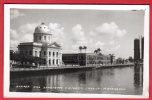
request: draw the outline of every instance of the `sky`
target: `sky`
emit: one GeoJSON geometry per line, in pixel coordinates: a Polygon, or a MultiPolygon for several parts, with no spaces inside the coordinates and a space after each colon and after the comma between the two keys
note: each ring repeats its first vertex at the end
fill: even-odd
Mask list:
{"type": "Polygon", "coordinates": [[[134,57],[133,56],[134,52],[134,39],[139,37],[141,34],[143,37],[144,29],[144,16],[145,12],[142,10],[130,11],[132,10],[112,10],[84,10],[56,9],[11,9],[10,14],[10,31],[11,49],[17,49],[17,45],[22,42],[32,42],[33,40],[33,34],[36,26],[40,25],[43,22],[48,26],[52,35],[52,41],[56,42],[62,46],[62,52],[65,53],[75,53],[80,52],[78,48],[80,47],[78,46],[87,46],[87,51],[85,52],[90,53],[94,52],[95,49],[100,48],[101,48],[101,53],[106,54],[114,54],[118,59],[118,57],[127,58],[130,56],[134,57]]]}

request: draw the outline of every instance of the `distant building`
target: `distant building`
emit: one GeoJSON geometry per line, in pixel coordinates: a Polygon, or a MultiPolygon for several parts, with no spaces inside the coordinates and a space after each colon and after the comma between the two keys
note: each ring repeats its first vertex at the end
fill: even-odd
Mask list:
{"type": "Polygon", "coordinates": [[[57,43],[56,42],[52,42],[52,35],[49,31],[48,27],[43,23],[40,24],[42,25],[38,25],[35,29],[33,36],[33,42],[27,42],[21,43],[18,45],[18,49],[19,53],[27,54],[28,55],[39,57],[45,59],[45,62],[40,66],[48,66],[46,67],[58,66],[62,64],[62,55],[61,46],[57,43]]]}
{"type": "Polygon", "coordinates": [[[136,38],[134,41],[134,59],[135,61],[140,60],[140,40],[136,38]]]}
{"type": "Polygon", "coordinates": [[[68,53],[67,54],[63,54],[62,57],[63,63],[66,65],[78,65],[82,66],[91,65],[98,65],[96,64],[101,65],[111,64],[111,59],[110,55],[106,55],[93,53],[73,53],[75,54],[70,53],[72,54],[68,53]]]}
{"type": "Polygon", "coordinates": [[[142,37],[141,40],[141,59],[144,59],[144,37],[142,37]]]}

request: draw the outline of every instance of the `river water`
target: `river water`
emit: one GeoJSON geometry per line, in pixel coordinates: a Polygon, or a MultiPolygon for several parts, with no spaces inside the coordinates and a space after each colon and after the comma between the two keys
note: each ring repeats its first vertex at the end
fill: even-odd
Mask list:
{"type": "Polygon", "coordinates": [[[13,92],[39,92],[58,93],[83,93],[102,94],[116,94],[135,95],[141,95],[142,93],[143,83],[142,79],[143,81],[142,75],[143,77],[142,70],[142,66],[138,67],[136,67],[132,66],[132,67],[121,67],[113,68],[105,68],[86,70],[72,72],[68,72],[52,74],[31,76],[11,78],[10,81],[10,91],[13,92]]]}

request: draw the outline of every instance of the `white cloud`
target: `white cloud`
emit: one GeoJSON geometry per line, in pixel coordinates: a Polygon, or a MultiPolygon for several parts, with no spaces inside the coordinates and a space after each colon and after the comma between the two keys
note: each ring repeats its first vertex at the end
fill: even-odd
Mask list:
{"type": "Polygon", "coordinates": [[[22,36],[20,40],[20,42],[32,42],[33,40],[33,34],[26,34],[22,36]]]}
{"type": "Polygon", "coordinates": [[[120,29],[118,25],[114,22],[110,22],[112,23],[104,23],[96,28],[96,30],[98,33],[112,35],[110,36],[121,37],[123,36],[128,32],[124,29],[120,29]]]}
{"type": "Polygon", "coordinates": [[[72,34],[73,32],[72,36],[72,39],[74,43],[76,43],[80,45],[87,45],[87,41],[84,31],[83,32],[81,24],[76,24],[72,29],[72,34]]]}
{"type": "Polygon", "coordinates": [[[17,40],[11,40],[10,43],[10,47],[14,49],[15,48],[19,45],[19,41],[17,40]]]}
{"type": "Polygon", "coordinates": [[[97,42],[96,42],[94,46],[96,50],[96,48],[102,48],[104,48],[102,47],[106,44],[100,41],[99,41],[97,42]]]}
{"type": "Polygon", "coordinates": [[[10,29],[10,35],[11,39],[16,40],[14,39],[18,39],[19,36],[16,30],[10,29]]]}
{"type": "Polygon", "coordinates": [[[27,23],[23,25],[21,25],[18,29],[18,30],[20,33],[21,34],[28,34],[26,33],[30,34],[33,34],[35,29],[35,27],[39,25],[39,23],[27,23]]]}
{"type": "Polygon", "coordinates": [[[74,45],[72,47],[74,51],[78,50],[79,46],[87,46],[88,42],[85,34],[82,28],[81,24],[75,24],[77,25],[73,26],[72,30],[71,39],[74,45]]]}
{"type": "Polygon", "coordinates": [[[18,44],[24,42],[32,42],[33,40],[33,35],[35,27],[39,24],[37,23],[27,23],[23,25],[22,24],[19,28],[18,26],[18,29],[14,30],[15,29],[10,29],[10,33],[11,43],[11,47],[15,48],[15,46],[16,48],[18,44]]]}
{"type": "Polygon", "coordinates": [[[24,14],[20,12],[16,9],[12,9],[10,12],[10,18],[13,19],[17,18],[21,16],[24,16],[24,14]]]}
{"type": "Polygon", "coordinates": [[[117,51],[120,47],[120,45],[116,45],[112,50],[113,51],[117,51]]]}
{"type": "Polygon", "coordinates": [[[52,40],[53,38],[53,41],[59,42],[59,44],[63,45],[65,42],[65,36],[64,31],[64,27],[60,27],[62,26],[58,23],[49,23],[49,27],[51,32],[53,36],[52,40]]]}
{"type": "Polygon", "coordinates": [[[109,43],[110,45],[114,45],[115,43],[114,39],[113,41],[112,39],[109,43]]]}

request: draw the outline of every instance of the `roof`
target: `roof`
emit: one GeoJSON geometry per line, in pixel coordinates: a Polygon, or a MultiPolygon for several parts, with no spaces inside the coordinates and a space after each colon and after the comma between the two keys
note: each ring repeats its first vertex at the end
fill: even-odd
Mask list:
{"type": "Polygon", "coordinates": [[[47,26],[43,23],[42,23],[36,27],[34,33],[45,33],[43,34],[47,33],[48,34],[49,33],[49,29],[48,26],[47,26]]]}

